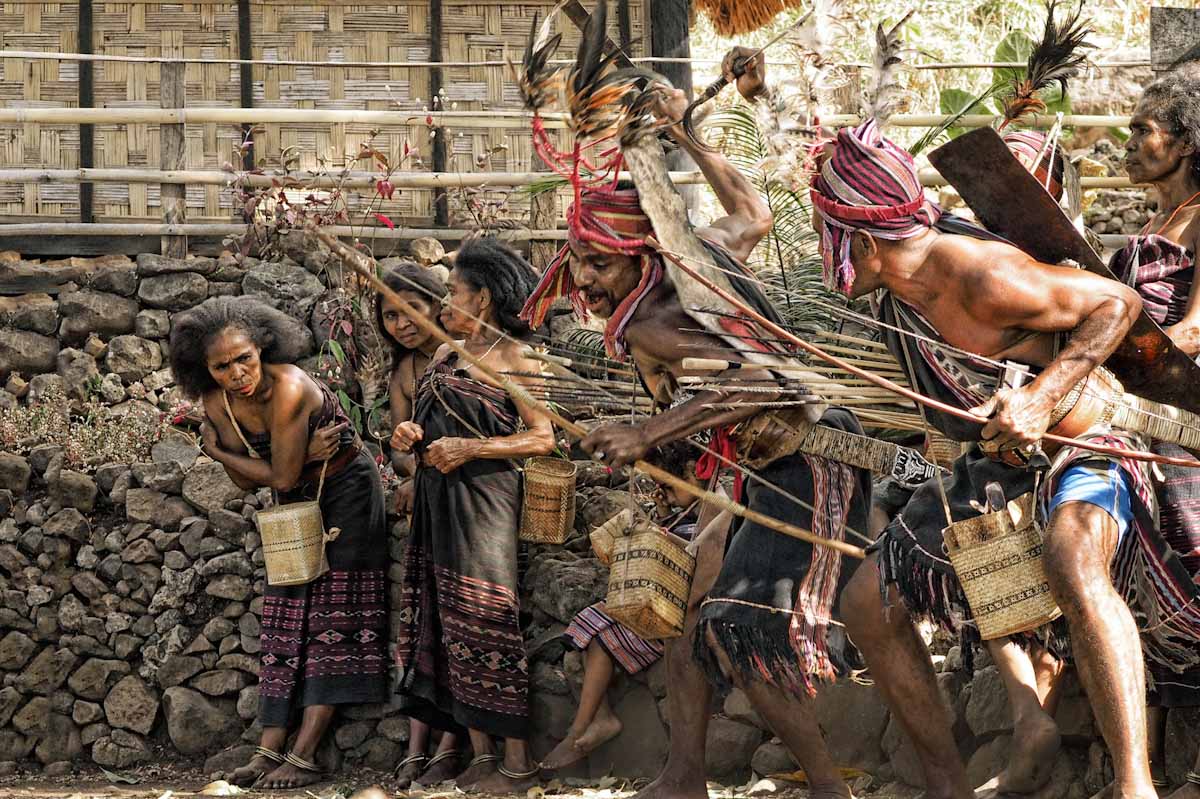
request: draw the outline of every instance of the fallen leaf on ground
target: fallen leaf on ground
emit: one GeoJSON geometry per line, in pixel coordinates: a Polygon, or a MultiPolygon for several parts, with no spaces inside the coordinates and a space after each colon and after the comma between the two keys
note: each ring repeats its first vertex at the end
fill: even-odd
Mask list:
{"type": "Polygon", "coordinates": [[[210,783],[200,790],[199,794],[205,796],[215,796],[219,797],[234,796],[247,792],[243,789],[224,780],[218,780],[210,783]]]}
{"type": "Polygon", "coordinates": [[[116,772],[110,771],[100,766],[105,778],[115,783],[120,783],[133,785],[139,782],[138,778],[116,772]]]}

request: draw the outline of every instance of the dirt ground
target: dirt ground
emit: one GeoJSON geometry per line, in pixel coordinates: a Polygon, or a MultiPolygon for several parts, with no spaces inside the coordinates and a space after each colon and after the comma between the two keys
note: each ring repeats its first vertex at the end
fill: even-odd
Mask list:
{"type": "MultiPolygon", "coordinates": [[[[247,799],[392,799],[397,796],[418,799],[452,799],[466,796],[449,785],[408,791],[395,791],[388,774],[368,771],[344,772],[331,781],[292,791],[258,791],[223,793],[199,771],[170,766],[149,766],[107,775],[95,766],[64,777],[47,777],[41,774],[17,774],[0,778],[0,796],[4,799],[189,799],[210,796],[238,796],[247,799]]],[[[573,780],[568,783],[549,781],[519,797],[509,795],[508,799],[628,799],[644,782],[632,783],[605,778],[598,783],[573,780]]],[[[775,783],[768,780],[737,787],[709,783],[709,799],[807,799],[807,790],[789,783],[775,783]]],[[[897,792],[890,786],[881,791],[881,786],[859,786],[860,795],[878,799],[913,799],[919,792],[915,790],[897,792]]]]}

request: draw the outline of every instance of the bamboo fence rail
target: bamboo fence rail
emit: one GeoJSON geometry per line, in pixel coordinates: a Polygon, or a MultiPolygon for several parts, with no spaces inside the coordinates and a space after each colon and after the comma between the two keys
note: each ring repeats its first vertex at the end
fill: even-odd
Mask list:
{"type": "MultiPolygon", "coordinates": [[[[340,185],[346,188],[368,188],[383,177],[381,172],[352,171],[344,180],[337,174],[296,171],[287,173],[237,174],[220,170],[160,170],[148,168],[130,168],[50,169],[28,168],[0,169],[0,183],[57,183],[101,182],[170,184],[225,185],[238,178],[252,186],[271,186],[276,181],[298,180],[306,188],[332,188],[340,185]]],[[[388,181],[397,189],[450,188],[513,188],[533,185],[548,178],[546,172],[459,172],[393,172],[388,181]]],[[[1081,177],[1081,186],[1085,189],[1110,188],[1130,188],[1138,185],[1123,177],[1081,177]]],[[[708,183],[700,171],[679,171],[669,173],[675,185],[697,185],[708,183]]],[[[949,185],[934,169],[921,169],[920,178],[924,186],[937,187],[949,185]]],[[[621,173],[620,179],[628,179],[628,173],[621,173]]]]}
{"type": "MultiPolygon", "coordinates": [[[[402,60],[390,61],[250,59],[210,59],[175,56],[132,56],[17,50],[0,50],[0,58],[86,62],[161,63],[192,63],[203,64],[361,68],[372,67],[405,68],[480,67],[506,67],[510,63],[508,59],[464,61],[402,60]]],[[[1026,62],[927,62],[910,64],[906,68],[921,70],[1020,68],[1026,67],[1026,62]]],[[[722,64],[722,59],[642,56],[630,58],[635,63],[674,63],[712,66],[722,64]]],[[[1089,66],[1100,69],[1152,67],[1152,61],[1140,61],[1091,62],[1089,66]]],[[[798,66],[785,60],[775,60],[773,64],[783,66],[798,66]]],[[[550,62],[562,65],[574,64],[571,60],[560,59],[550,62]]],[[[864,63],[845,65],[857,68],[868,68],[872,66],[864,63]]]]}
{"type": "MultiPolygon", "coordinates": [[[[0,123],[95,124],[115,124],[294,123],[361,123],[381,125],[406,125],[445,122],[456,127],[494,128],[499,121],[519,127],[529,126],[533,118],[528,112],[516,110],[468,111],[377,111],[322,109],[189,107],[176,109],[138,108],[0,108],[0,123]]],[[[1131,122],[1129,115],[1063,115],[1062,124],[1068,127],[1125,127],[1131,122]]],[[[896,114],[889,118],[889,125],[901,127],[932,127],[951,119],[951,115],[933,114],[896,114]]],[[[1001,119],[999,115],[965,115],[955,122],[956,127],[972,128],[989,126],[1001,119]]],[[[858,115],[840,114],[823,117],[822,124],[831,127],[844,127],[857,124],[862,120],[858,115]]],[[[1049,128],[1057,123],[1055,115],[1037,115],[1022,120],[1027,125],[1049,128]]],[[[543,114],[549,127],[565,127],[564,114],[543,114]]]]}
{"type": "MultiPolygon", "coordinates": [[[[35,222],[0,224],[0,237],[15,236],[218,236],[239,235],[247,231],[248,225],[233,223],[184,223],[180,224],[142,223],[35,222]]],[[[329,226],[322,229],[339,238],[410,240],[429,238],[452,241],[459,241],[473,231],[463,229],[433,228],[428,229],[408,228],[389,229],[381,226],[329,226]]],[[[566,230],[545,230],[513,229],[491,231],[499,238],[510,241],[525,241],[533,239],[566,241],[566,230]]]]}

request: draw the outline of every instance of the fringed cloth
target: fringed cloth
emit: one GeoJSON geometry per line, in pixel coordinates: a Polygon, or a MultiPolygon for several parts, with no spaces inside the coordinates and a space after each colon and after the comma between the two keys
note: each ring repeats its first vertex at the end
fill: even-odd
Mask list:
{"type": "MultiPolygon", "coordinates": [[[[423,464],[417,470],[413,513],[402,584],[397,656],[401,676],[397,690],[406,713],[441,730],[475,729],[497,737],[526,738],[528,733],[529,668],[519,623],[517,537],[521,499],[521,475],[510,460],[472,460],[447,475],[423,464]]],[[[428,368],[418,389],[413,419],[425,430],[418,457],[430,443],[444,437],[485,438],[515,434],[521,420],[509,394],[453,367],[457,356],[452,355],[428,368]]]]}
{"type": "MultiPolygon", "coordinates": [[[[841,591],[859,562],[828,548],[788,537],[744,519],[731,535],[721,571],[702,606],[694,644],[695,655],[715,683],[729,685],[707,640],[710,631],[735,668],[748,679],[757,679],[797,694],[814,695],[817,682],[831,680],[858,665],[858,655],[837,618],[836,605],[841,591]]],[[[746,503],[752,510],[793,523],[829,540],[845,541],[847,526],[865,531],[870,504],[871,485],[869,472],[820,457],[795,454],[774,461],[759,472],[763,480],[778,486],[803,501],[805,508],[757,480],[748,480],[746,503]]],[[[819,423],[861,434],[857,419],[845,409],[829,409],[819,423]]]]}
{"type": "MultiPolygon", "coordinates": [[[[976,517],[981,513],[970,503],[986,504],[984,488],[990,481],[999,483],[1010,500],[1037,487],[1041,522],[1046,523],[1045,510],[1057,490],[1058,480],[1070,465],[1089,462],[1116,462],[1128,479],[1131,490],[1132,533],[1122,540],[1111,564],[1112,583],[1130,607],[1138,623],[1147,660],[1175,670],[1200,660],[1200,636],[1183,646],[1179,628],[1191,614],[1181,603],[1178,569],[1157,526],[1157,503],[1150,473],[1144,464],[1127,459],[1104,457],[1083,449],[1063,448],[1038,483],[1036,471],[1009,466],[987,458],[976,444],[952,464],[952,475],[942,481],[953,521],[976,517]]],[[[916,615],[934,620],[946,630],[966,633],[967,641],[978,640],[964,593],[944,550],[942,530],[948,522],[935,479],[920,486],[872,547],[880,553],[881,589],[895,583],[907,607],[916,615]]],[[[976,358],[961,356],[885,328],[884,341],[902,366],[911,360],[915,387],[938,400],[967,409],[993,393],[1001,380],[1000,368],[976,358]]],[[[942,338],[917,312],[886,296],[879,306],[880,321],[937,341],[942,338]]],[[[977,441],[982,426],[926,411],[932,425],[954,440],[977,441]]],[[[1104,427],[1091,430],[1082,437],[1085,441],[1121,449],[1142,449],[1138,438],[1104,427]]],[[[1065,651],[1064,641],[1049,641],[1057,651],[1065,651]]]]}
{"type": "MultiPolygon", "coordinates": [[[[386,513],[381,481],[373,458],[363,451],[324,483],[320,503],[325,526],[341,528],[340,536],[325,547],[331,570],[310,583],[296,586],[265,586],[261,626],[261,667],[259,687],[259,723],[265,727],[289,726],[299,709],[316,705],[338,705],[386,702],[389,691],[387,573],[388,566],[386,513]]],[[[322,411],[310,420],[309,429],[347,420],[331,393],[322,385],[325,400],[322,411]]],[[[280,494],[280,503],[315,500],[317,485],[303,482],[292,491],[280,494]]],[[[250,435],[249,441],[265,460],[270,458],[270,435],[250,435]]],[[[347,429],[342,444],[351,442],[354,434],[347,429]]]]}
{"type": "MultiPolygon", "coordinates": [[[[1162,477],[1156,484],[1159,507],[1159,530],[1168,554],[1156,559],[1156,581],[1175,586],[1173,590],[1161,592],[1178,597],[1168,615],[1181,643],[1191,642],[1193,651],[1200,636],[1200,590],[1196,585],[1200,578],[1200,469],[1170,465],[1158,465],[1162,477]]],[[[1148,235],[1134,238],[1110,262],[1113,273],[1141,294],[1144,309],[1159,325],[1172,325],[1183,319],[1195,273],[1193,256],[1182,246],[1162,236],[1148,235]]],[[[1183,671],[1166,668],[1151,660],[1149,664],[1153,685],[1150,698],[1153,705],[1168,707],[1200,705],[1200,665],[1183,671]]],[[[1177,458],[1195,458],[1177,445],[1155,442],[1151,448],[1156,453],[1177,458]]]]}

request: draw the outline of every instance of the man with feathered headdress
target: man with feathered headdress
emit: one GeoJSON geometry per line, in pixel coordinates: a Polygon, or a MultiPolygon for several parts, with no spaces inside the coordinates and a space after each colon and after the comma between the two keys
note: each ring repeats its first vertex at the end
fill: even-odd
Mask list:
{"type": "MultiPolygon", "coordinates": [[[[982,442],[991,451],[1030,460],[1060,400],[1113,353],[1140,312],[1140,299],[1124,285],[1083,271],[1038,262],[1007,243],[944,232],[964,230],[925,198],[911,155],[881,135],[879,120],[869,117],[861,126],[841,130],[823,153],[810,190],[828,282],[853,298],[874,293],[887,344],[918,391],[982,417],[978,424],[927,409],[929,422],[956,441],[982,442]],[[1026,386],[1004,389],[1006,365],[1034,377],[1026,386]]],[[[885,614],[880,582],[911,611],[958,630],[971,615],[957,577],[943,553],[942,530],[947,523],[977,516],[988,501],[984,486],[996,482],[1010,501],[1037,488],[1037,473],[1045,472],[1039,496],[1045,525],[1045,564],[1052,594],[1064,611],[1081,677],[1113,756],[1119,795],[1153,797],[1145,753],[1142,649],[1134,617],[1108,571],[1128,573],[1144,539],[1155,527],[1153,494],[1148,471],[1128,459],[1102,458],[1076,450],[1061,451],[1050,469],[1024,469],[993,460],[976,445],[954,463],[951,477],[924,485],[885,530],[867,567],[861,568],[843,598],[849,632],[865,654],[878,684],[914,741],[923,762],[928,790],[950,796],[972,794],[948,729],[941,722],[941,703],[925,653],[903,613],[885,614]]],[[[1141,448],[1130,437],[1105,426],[1090,431],[1084,438],[1120,449],[1141,448]]],[[[1180,643],[1148,637],[1148,650],[1166,658],[1180,643]]]]}
{"type": "MultiPolygon", "coordinates": [[[[605,137],[612,126],[592,124],[596,103],[586,99],[587,92],[605,99],[605,107],[618,104],[621,73],[590,67],[589,36],[603,31],[604,4],[598,4],[574,70],[571,109],[576,148],[561,154],[543,140],[537,146],[552,167],[570,179],[576,192],[568,217],[570,242],[549,269],[525,309],[535,325],[556,297],[569,295],[578,311],[605,320],[605,340],[611,355],[629,355],[649,393],[667,409],[643,423],[600,427],[582,442],[583,449],[612,466],[630,465],[655,446],[707,430],[715,430],[708,470],[718,466],[716,457],[737,458],[736,427],[754,417],[774,395],[743,390],[746,371],[731,369],[721,376],[729,390],[707,391],[672,405],[687,357],[778,366],[790,356],[747,320],[706,312],[721,305],[716,296],[677,278],[649,238],[666,236],[666,224],[652,224],[643,207],[663,199],[647,186],[614,186],[612,174],[624,164],[638,177],[635,147],[623,143],[620,152],[597,153],[591,142],[605,137]],[[608,181],[589,179],[600,170],[608,181]]],[[[856,657],[835,616],[838,591],[852,572],[854,561],[833,550],[779,534],[749,521],[734,530],[720,572],[703,602],[698,624],[690,615],[685,637],[667,644],[672,749],[665,771],[647,791],[656,796],[704,798],[704,748],[711,688],[705,678],[738,684],[804,767],[811,787],[835,797],[849,794],[823,742],[819,727],[805,704],[818,683],[852,667],[856,657]],[[692,643],[704,670],[692,663],[692,643]]],[[[671,137],[691,155],[712,186],[727,215],[695,233],[705,243],[695,249],[713,275],[763,315],[780,320],[742,263],[771,227],[771,214],[753,186],[726,160],[693,144],[679,123],[686,103],[682,93],[664,90],[653,93],[628,92],[651,109],[671,137]]],[[[836,542],[865,526],[870,494],[869,473],[822,457],[792,454],[762,458],[762,469],[747,481],[744,503],[836,542]]],[[[858,433],[854,415],[839,409],[825,410],[815,402],[800,409],[816,423],[858,433]]],[[[738,88],[751,95],[761,82],[761,63],[751,62],[738,88]]],[[[698,579],[691,592],[695,604],[706,588],[698,579]]],[[[527,98],[545,83],[527,79],[527,98]]],[[[706,560],[705,541],[701,532],[700,561],[706,560]]],[[[686,219],[673,219],[673,227],[686,229],[686,219]]],[[[756,369],[750,380],[772,372],[756,369]]]]}

